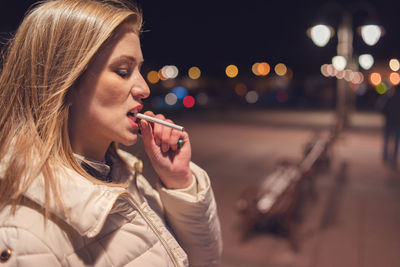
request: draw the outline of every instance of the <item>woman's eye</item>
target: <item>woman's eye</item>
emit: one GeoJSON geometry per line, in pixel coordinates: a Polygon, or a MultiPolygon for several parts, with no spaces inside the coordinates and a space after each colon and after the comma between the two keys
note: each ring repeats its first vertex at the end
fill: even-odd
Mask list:
{"type": "Polygon", "coordinates": [[[128,76],[129,74],[129,70],[127,69],[118,69],[115,71],[120,77],[124,78],[128,76]]]}

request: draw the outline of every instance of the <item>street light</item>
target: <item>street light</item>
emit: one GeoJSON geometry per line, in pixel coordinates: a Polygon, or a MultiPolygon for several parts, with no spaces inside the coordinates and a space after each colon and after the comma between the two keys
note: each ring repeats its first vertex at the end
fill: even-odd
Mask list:
{"type": "Polygon", "coordinates": [[[359,56],[358,61],[359,65],[365,70],[369,70],[373,65],[374,63],[374,59],[372,55],[368,54],[363,54],[359,56]]]}
{"type": "MultiPolygon", "coordinates": [[[[321,24],[313,26],[310,30],[310,36],[312,40],[316,45],[320,47],[324,47],[328,43],[330,38],[334,36],[334,32],[333,28],[327,25],[321,24]]],[[[382,28],[377,25],[372,24],[366,25],[361,26],[360,30],[363,41],[368,45],[371,46],[375,45],[379,40],[382,35],[382,28]]]]}
{"type": "MultiPolygon", "coordinates": [[[[338,43],[337,46],[337,56],[333,57],[332,63],[338,71],[347,68],[358,71],[358,66],[353,56],[353,40],[352,17],[351,13],[338,4],[333,5],[329,6],[329,11],[340,11],[341,19],[337,32],[338,43]]],[[[348,103],[351,91],[346,81],[342,79],[337,79],[337,99],[336,108],[338,123],[344,126],[347,124],[348,116],[348,103]]],[[[320,23],[307,30],[307,34],[318,47],[324,47],[334,35],[333,27],[324,24],[324,23],[320,23]]],[[[379,26],[374,22],[367,23],[369,24],[361,26],[359,30],[363,40],[367,45],[372,46],[378,42],[383,33],[383,28],[379,26]]],[[[354,8],[365,8],[371,17],[372,7],[363,5],[364,6],[354,6],[354,8]]],[[[363,63],[367,57],[363,57],[363,63]]]]}

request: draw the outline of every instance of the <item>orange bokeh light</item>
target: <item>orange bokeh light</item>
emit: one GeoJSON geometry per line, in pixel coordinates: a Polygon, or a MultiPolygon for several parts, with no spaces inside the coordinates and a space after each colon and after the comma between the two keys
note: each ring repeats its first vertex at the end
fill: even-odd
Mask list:
{"type": "Polygon", "coordinates": [[[379,85],[382,81],[381,75],[378,73],[375,72],[370,74],[370,79],[371,83],[375,86],[379,85]]]}
{"type": "Polygon", "coordinates": [[[257,62],[253,64],[252,67],[252,71],[255,75],[259,76],[260,75],[258,69],[258,65],[261,64],[257,62]]]}
{"type": "Polygon", "coordinates": [[[257,65],[257,69],[260,76],[265,76],[269,74],[267,73],[269,73],[271,69],[269,64],[265,62],[262,62],[257,65]]]}
{"type": "Polygon", "coordinates": [[[226,75],[230,78],[233,78],[237,76],[238,74],[238,67],[236,65],[230,64],[232,65],[227,66],[225,70],[226,75]]]}
{"type": "Polygon", "coordinates": [[[390,75],[389,80],[390,78],[390,82],[394,85],[398,85],[400,82],[400,74],[396,72],[392,72],[390,75]]]}
{"type": "Polygon", "coordinates": [[[235,88],[235,93],[240,96],[244,96],[247,92],[247,87],[244,83],[240,83],[236,85],[235,88]]]}
{"type": "Polygon", "coordinates": [[[282,63],[278,63],[275,67],[274,69],[276,74],[279,76],[284,76],[286,74],[287,70],[287,69],[286,65],[282,63]]]}
{"type": "Polygon", "coordinates": [[[161,68],[158,72],[158,75],[161,81],[162,80],[163,81],[168,80],[168,78],[164,77],[162,74],[162,70],[161,68]]]}
{"type": "Polygon", "coordinates": [[[147,80],[152,84],[153,84],[157,83],[160,79],[159,74],[158,76],[158,72],[153,70],[154,71],[150,71],[147,75],[147,80]]]}

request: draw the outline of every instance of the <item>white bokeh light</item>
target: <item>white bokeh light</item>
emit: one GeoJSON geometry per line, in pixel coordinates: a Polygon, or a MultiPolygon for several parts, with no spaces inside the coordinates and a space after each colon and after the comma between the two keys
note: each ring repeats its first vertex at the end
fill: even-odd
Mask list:
{"type": "Polygon", "coordinates": [[[400,65],[399,60],[395,59],[392,59],[389,61],[389,65],[392,71],[398,71],[400,69],[400,65]]]}
{"type": "Polygon", "coordinates": [[[361,35],[364,41],[367,45],[372,46],[376,44],[380,38],[382,33],[382,32],[379,26],[375,25],[366,25],[361,28],[361,35]]]}
{"type": "Polygon", "coordinates": [[[331,36],[331,31],[329,27],[325,25],[320,24],[311,28],[311,33],[310,31],[312,41],[318,46],[321,47],[325,46],[328,42],[331,36]]]}
{"type": "Polygon", "coordinates": [[[177,98],[175,94],[173,93],[169,93],[165,96],[165,100],[164,98],[165,102],[169,105],[173,105],[176,104],[177,100],[177,98]]]}
{"type": "Polygon", "coordinates": [[[368,54],[364,54],[359,56],[358,61],[360,65],[364,70],[368,70],[372,67],[374,63],[374,59],[372,55],[368,54]]]}
{"type": "Polygon", "coordinates": [[[251,104],[253,104],[257,102],[259,98],[259,96],[257,92],[255,91],[249,91],[245,96],[246,101],[251,104]]]}
{"type": "Polygon", "coordinates": [[[161,70],[161,72],[162,76],[168,79],[173,79],[177,77],[179,72],[177,67],[173,65],[165,65],[161,70]]]}
{"type": "Polygon", "coordinates": [[[341,56],[336,56],[332,58],[332,64],[336,70],[340,71],[344,70],[347,64],[347,61],[345,57],[341,56]]]}

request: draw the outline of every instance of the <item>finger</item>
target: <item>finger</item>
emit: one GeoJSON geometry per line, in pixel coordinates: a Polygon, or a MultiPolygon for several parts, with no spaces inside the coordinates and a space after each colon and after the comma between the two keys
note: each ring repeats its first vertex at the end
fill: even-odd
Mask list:
{"type": "MultiPolygon", "coordinates": [[[[163,126],[162,129],[162,145],[161,147],[163,152],[167,152],[170,148],[171,142],[171,134],[173,129],[172,128],[163,126]]],[[[174,123],[170,120],[164,120],[171,123],[174,123]]]]}
{"type": "MultiPolygon", "coordinates": [[[[144,114],[152,117],[155,117],[155,114],[151,111],[147,111],[145,112],[144,113],[144,114]]],[[[150,122],[147,122],[152,126],[150,127],[154,128],[154,123],[150,122]]]]}
{"type": "Polygon", "coordinates": [[[141,125],[141,129],[143,142],[146,148],[149,149],[153,146],[155,145],[154,138],[151,125],[150,124],[150,123],[144,120],[142,120],[140,121],[141,125]]]}
{"type": "Polygon", "coordinates": [[[189,144],[190,142],[189,136],[188,132],[184,131],[185,132],[181,132],[181,137],[183,141],[183,144],[187,144],[185,143],[189,144]]]}
{"type": "MultiPolygon", "coordinates": [[[[157,124],[152,122],[148,122],[149,126],[150,124],[153,132],[153,137],[155,140],[155,145],[156,143],[159,147],[161,143],[161,141],[158,133],[157,135],[155,131],[155,127],[157,124]]],[[[151,111],[147,111],[143,113],[146,115],[152,117],[156,117],[156,115],[151,111]]]]}
{"type": "Polygon", "coordinates": [[[156,115],[151,111],[145,111],[144,114],[149,116],[153,117],[156,115]]]}
{"type": "MultiPolygon", "coordinates": [[[[162,144],[163,133],[163,129],[167,127],[157,123],[154,123],[153,129],[153,133],[155,141],[158,146],[161,146],[162,144]]],[[[157,114],[159,115],[153,116],[158,119],[165,120],[165,117],[161,114],[157,114]]]]}
{"type": "Polygon", "coordinates": [[[181,131],[173,130],[172,129],[170,140],[170,148],[175,151],[176,150],[178,150],[178,144],[179,140],[181,137],[181,133],[182,133],[181,131]]]}

